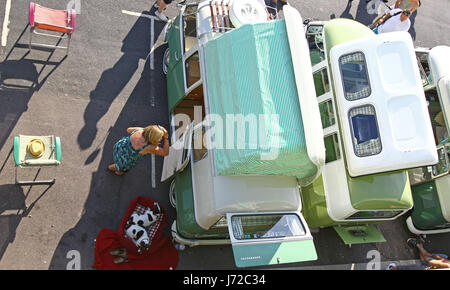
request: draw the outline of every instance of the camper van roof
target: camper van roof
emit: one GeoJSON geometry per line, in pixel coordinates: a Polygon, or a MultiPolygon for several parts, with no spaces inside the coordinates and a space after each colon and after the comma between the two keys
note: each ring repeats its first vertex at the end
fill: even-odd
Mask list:
{"type": "MultiPolygon", "coordinates": [[[[324,160],[324,149],[322,132],[317,132],[316,146],[318,150],[312,153],[308,151],[303,118],[316,118],[313,123],[320,124],[320,117],[315,96],[299,96],[296,81],[286,27],[285,20],[277,20],[264,23],[248,24],[224,34],[217,38],[208,42],[205,46],[207,81],[207,90],[209,101],[209,111],[214,116],[220,116],[224,133],[221,140],[215,134],[215,167],[217,175],[264,174],[294,176],[300,179],[314,176],[318,170],[318,166],[310,160],[324,160]],[[299,102],[300,97],[311,98],[316,102],[310,111],[317,110],[317,114],[304,115],[299,102]],[[240,125],[245,129],[239,133],[240,125]]],[[[314,86],[311,73],[311,81],[310,85],[314,86]]],[[[303,64],[311,66],[310,62],[303,64]]]]}
{"type": "MultiPolygon", "coordinates": [[[[412,40],[407,32],[396,32],[378,35],[369,35],[339,44],[329,48],[329,55],[335,90],[337,107],[339,114],[348,169],[351,176],[358,176],[383,172],[429,165],[437,163],[437,158],[432,131],[412,40]]],[[[329,31],[328,25],[334,25],[331,20],[324,28],[325,34],[329,31]]],[[[350,25],[361,25],[356,23],[345,22],[350,25]]]]}

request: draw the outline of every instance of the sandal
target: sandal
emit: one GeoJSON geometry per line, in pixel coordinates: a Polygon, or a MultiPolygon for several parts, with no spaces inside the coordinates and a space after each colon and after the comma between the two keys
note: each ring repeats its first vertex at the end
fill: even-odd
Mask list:
{"type": "Polygon", "coordinates": [[[117,257],[116,260],[115,258],[113,262],[115,263],[113,264],[119,264],[123,263],[128,262],[128,258],[126,257],[121,256],[117,257]]]}
{"type": "Polygon", "coordinates": [[[424,242],[422,240],[414,238],[409,238],[407,241],[407,243],[411,248],[416,249],[418,244],[422,244],[423,246],[424,242]]]}
{"type": "Polygon", "coordinates": [[[115,164],[110,165],[108,166],[108,170],[116,174],[116,175],[120,175],[119,176],[124,174],[126,172],[117,171],[115,164]]]}
{"type": "Polygon", "coordinates": [[[126,254],[126,249],[124,248],[118,248],[120,249],[115,249],[111,251],[110,250],[110,255],[119,256],[125,256],[126,254]]]}

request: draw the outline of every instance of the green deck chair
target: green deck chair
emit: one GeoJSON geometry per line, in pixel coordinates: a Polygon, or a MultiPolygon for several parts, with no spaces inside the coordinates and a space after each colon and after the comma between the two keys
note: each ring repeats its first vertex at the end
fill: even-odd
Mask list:
{"type": "Polygon", "coordinates": [[[50,136],[30,136],[20,135],[14,137],[14,150],[15,172],[15,178],[16,184],[22,185],[45,184],[54,184],[56,179],[46,180],[20,181],[18,178],[18,168],[38,168],[40,169],[46,167],[55,167],[59,165],[61,161],[61,145],[60,138],[52,135],[50,136]],[[33,150],[29,148],[30,141],[38,139],[44,146],[40,156],[35,156],[32,154],[33,150]]]}

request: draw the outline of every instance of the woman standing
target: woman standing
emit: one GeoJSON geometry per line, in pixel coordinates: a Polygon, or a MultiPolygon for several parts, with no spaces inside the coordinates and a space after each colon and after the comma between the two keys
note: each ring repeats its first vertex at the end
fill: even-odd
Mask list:
{"type": "Polygon", "coordinates": [[[167,130],[158,125],[152,125],[144,128],[140,127],[131,127],[126,130],[129,135],[122,138],[114,145],[113,156],[114,163],[108,166],[108,169],[118,175],[122,175],[133,167],[141,160],[144,155],[153,154],[160,156],[167,156],[169,153],[169,143],[167,130]],[[158,146],[163,138],[164,142],[162,147],[158,146]]]}
{"type": "Polygon", "coordinates": [[[403,10],[408,10],[412,15],[421,5],[421,1],[419,0],[397,0],[395,4],[394,3],[394,8],[399,8],[403,10]]]}

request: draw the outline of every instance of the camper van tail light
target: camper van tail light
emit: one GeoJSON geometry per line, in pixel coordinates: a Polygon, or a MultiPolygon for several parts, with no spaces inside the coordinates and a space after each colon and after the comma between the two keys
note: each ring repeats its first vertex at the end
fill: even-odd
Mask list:
{"type": "Polygon", "coordinates": [[[357,53],[348,54],[340,57],[339,62],[340,69],[343,82],[344,91],[344,95],[347,100],[350,101],[358,100],[364,98],[369,97],[371,93],[371,89],[368,76],[367,69],[366,61],[363,52],[355,52],[357,53]]]}
{"type": "Polygon", "coordinates": [[[355,155],[359,157],[372,156],[380,153],[382,149],[382,145],[378,128],[377,120],[374,106],[370,105],[366,105],[354,108],[349,111],[349,115],[350,125],[352,132],[352,136],[354,148],[355,155]]]}

